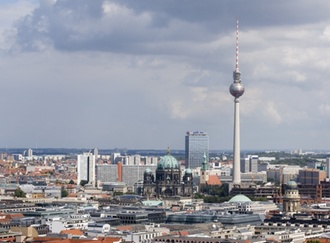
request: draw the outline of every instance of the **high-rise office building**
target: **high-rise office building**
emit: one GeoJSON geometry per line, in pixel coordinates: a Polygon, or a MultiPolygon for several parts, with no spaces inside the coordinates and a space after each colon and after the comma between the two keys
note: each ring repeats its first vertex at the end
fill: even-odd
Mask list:
{"type": "Polygon", "coordinates": [[[33,150],[32,149],[28,149],[27,152],[27,157],[31,158],[33,155],[33,150]]]}
{"type": "Polygon", "coordinates": [[[254,173],[258,172],[258,155],[248,155],[243,158],[241,158],[240,163],[240,171],[243,173],[253,172],[254,173]]]}
{"type": "Polygon", "coordinates": [[[240,170],[242,173],[246,173],[250,172],[250,158],[248,157],[243,157],[245,158],[241,158],[240,163],[240,170]]]}
{"type": "Polygon", "coordinates": [[[209,159],[209,137],[207,133],[205,132],[189,132],[189,130],[186,134],[185,139],[185,167],[188,168],[192,168],[201,167],[204,159],[204,153],[206,156],[206,160],[208,163],[209,159]]]}
{"type": "Polygon", "coordinates": [[[258,155],[251,155],[250,158],[250,171],[254,173],[258,172],[258,162],[259,164],[258,159],[258,155]]]}
{"type": "Polygon", "coordinates": [[[330,157],[327,157],[326,160],[326,172],[327,174],[326,173],[327,178],[330,178],[330,157]]]}
{"type": "Polygon", "coordinates": [[[85,153],[81,155],[78,155],[77,158],[77,183],[80,184],[82,180],[87,181],[87,183],[93,185],[94,187],[96,182],[95,179],[95,168],[96,170],[95,162],[95,155],[94,155],[91,153],[85,153]]]}
{"type": "Polygon", "coordinates": [[[98,150],[99,149],[95,148],[93,150],[93,155],[95,155],[95,159],[97,160],[99,156],[98,154],[98,150]]]}

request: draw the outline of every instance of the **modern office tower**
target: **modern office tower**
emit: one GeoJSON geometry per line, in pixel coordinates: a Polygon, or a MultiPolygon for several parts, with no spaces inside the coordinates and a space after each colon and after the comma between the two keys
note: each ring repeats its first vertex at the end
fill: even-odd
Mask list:
{"type": "Polygon", "coordinates": [[[244,157],[246,158],[241,158],[240,163],[240,170],[242,173],[246,173],[250,172],[250,158],[248,157],[244,157]]]}
{"type": "Polygon", "coordinates": [[[206,155],[206,160],[208,163],[209,159],[209,137],[207,133],[205,132],[189,132],[189,130],[186,134],[185,139],[185,167],[193,169],[197,167],[201,167],[204,159],[203,156],[206,155]]]}
{"type": "Polygon", "coordinates": [[[250,164],[250,172],[256,173],[257,171],[258,173],[258,155],[251,155],[249,160],[250,164]]]}
{"type": "Polygon", "coordinates": [[[242,173],[246,173],[251,172],[255,173],[258,172],[258,155],[248,155],[246,156],[240,160],[240,169],[242,173]]]}
{"type": "Polygon", "coordinates": [[[95,148],[93,150],[93,155],[95,155],[95,158],[97,161],[98,157],[98,150],[99,149],[95,148]]]}
{"type": "Polygon", "coordinates": [[[237,18],[236,25],[236,67],[234,72],[233,73],[234,82],[231,85],[229,90],[230,90],[231,95],[235,97],[234,102],[234,128],[233,151],[233,183],[237,185],[240,185],[241,181],[240,174],[240,128],[239,105],[239,97],[243,95],[244,91],[244,87],[241,82],[241,74],[239,70],[238,53],[238,20],[237,18]]]}
{"type": "Polygon", "coordinates": [[[327,171],[326,177],[329,178],[330,178],[330,157],[326,158],[326,173],[327,171]]]}
{"type": "Polygon", "coordinates": [[[28,149],[27,152],[27,157],[30,157],[30,159],[33,155],[33,150],[32,149],[28,149]]]}
{"type": "Polygon", "coordinates": [[[324,170],[326,169],[324,164],[322,163],[324,162],[318,161],[307,161],[307,165],[306,163],[307,168],[317,169],[324,170]]]}
{"type": "Polygon", "coordinates": [[[301,185],[316,185],[320,184],[320,182],[325,180],[326,176],[326,173],[327,172],[316,169],[310,169],[306,168],[308,169],[299,170],[298,181],[301,185]]]}
{"type": "Polygon", "coordinates": [[[119,161],[116,159],[120,157],[120,153],[112,153],[111,156],[111,163],[113,164],[115,164],[119,161]]]}
{"type": "Polygon", "coordinates": [[[77,183],[80,184],[82,180],[84,180],[88,182],[86,183],[93,185],[94,187],[96,182],[95,179],[95,155],[94,155],[91,153],[85,153],[81,155],[78,155],[77,158],[77,183]]]}

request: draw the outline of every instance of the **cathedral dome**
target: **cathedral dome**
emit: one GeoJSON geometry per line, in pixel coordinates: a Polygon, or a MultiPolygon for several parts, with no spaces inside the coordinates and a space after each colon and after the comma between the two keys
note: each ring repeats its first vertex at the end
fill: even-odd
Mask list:
{"type": "Polygon", "coordinates": [[[162,157],[158,163],[157,168],[158,169],[179,169],[179,164],[178,162],[174,157],[169,154],[165,155],[167,156],[162,157]]]}

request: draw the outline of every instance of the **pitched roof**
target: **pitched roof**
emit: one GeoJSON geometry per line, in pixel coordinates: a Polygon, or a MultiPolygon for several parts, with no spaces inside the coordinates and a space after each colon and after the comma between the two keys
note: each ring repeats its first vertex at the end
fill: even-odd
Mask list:
{"type": "Polygon", "coordinates": [[[128,225],[124,225],[122,226],[117,226],[116,229],[121,231],[128,230],[132,230],[133,229],[132,226],[128,225]]]}
{"type": "Polygon", "coordinates": [[[209,179],[207,183],[209,185],[222,185],[222,183],[217,175],[209,175],[209,179]]]}

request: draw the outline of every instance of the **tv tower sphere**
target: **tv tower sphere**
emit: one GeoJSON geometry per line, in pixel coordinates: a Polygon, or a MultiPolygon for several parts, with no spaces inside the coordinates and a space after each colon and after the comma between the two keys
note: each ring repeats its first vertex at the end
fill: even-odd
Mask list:
{"type": "Polygon", "coordinates": [[[235,97],[236,98],[238,98],[243,95],[244,91],[244,87],[242,83],[240,82],[233,82],[230,87],[230,91],[231,95],[235,97]]]}

